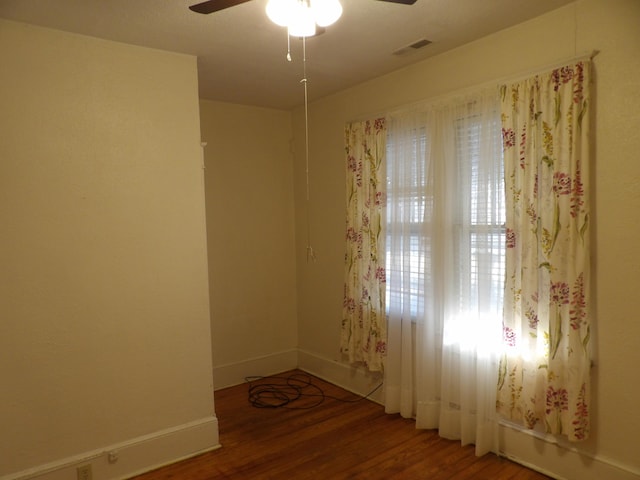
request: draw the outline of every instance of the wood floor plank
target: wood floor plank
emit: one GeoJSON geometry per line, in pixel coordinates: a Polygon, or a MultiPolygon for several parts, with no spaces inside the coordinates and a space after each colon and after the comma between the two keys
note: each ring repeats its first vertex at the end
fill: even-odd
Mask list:
{"type": "Polygon", "coordinates": [[[336,386],[298,371],[287,372],[268,382],[279,383],[295,374],[297,381],[310,380],[313,386],[301,389],[309,395],[280,408],[257,408],[249,403],[249,384],[232,387],[215,392],[215,410],[218,418],[222,448],[136,477],[135,480],[155,480],[284,479],[288,480],[395,479],[464,480],[498,479],[543,480],[548,477],[491,454],[476,458],[473,446],[460,447],[459,442],[442,439],[435,431],[415,429],[415,421],[384,413],[383,407],[371,401],[362,399],[336,386]],[[316,387],[327,397],[315,407],[320,400],[316,387]],[[330,397],[357,402],[345,402],[330,397]]]}

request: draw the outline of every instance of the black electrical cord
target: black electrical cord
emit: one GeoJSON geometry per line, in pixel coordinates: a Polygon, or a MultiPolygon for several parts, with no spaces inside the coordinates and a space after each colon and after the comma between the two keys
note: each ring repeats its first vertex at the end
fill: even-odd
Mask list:
{"type": "Polygon", "coordinates": [[[328,399],[349,403],[356,403],[368,398],[381,387],[382,382],[366,395],[351,399],[340,398],[325,394],[323,390],[317,385],[312,383],[310,375],[295,373],[285,377],[279,376],[264,377],[260,376],[249,376],[244,379],[249,384],[248,395],[249,404],[257,408],[311,409],[318,406],[328,399]]]}

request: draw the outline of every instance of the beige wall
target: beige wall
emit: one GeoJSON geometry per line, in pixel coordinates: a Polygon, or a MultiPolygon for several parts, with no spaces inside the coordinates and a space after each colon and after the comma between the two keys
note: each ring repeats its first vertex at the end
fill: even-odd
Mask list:
{"type": "MultiPolygon", "coordinates": [[[[126,445],[142,443],[139,436],[197,431],[184,443],[206,448],[217,442],[217,428],[196,430],[202,419],[213,419],[211,345],[215,387],[239,382],[244,375],[272,373],[303,364],[312,365],[329,379],[359,391],[358,378],[339,357],[338,348],[342,300],[344,217],[343,125],[401,105],[520,74],[596,48],[596,158],[594,162],[597,347],[594,374],[594,439],[578,446],[579,454],[503,430],[503,447],[507,453],[564,478],[634,478],[640,471],[635,435],[640,429],[637,401],[640,391],[633,366],[640,365],[640,329],[632,300],[640,285],[640,227],[633,213],[640,208],[639,118],[640,38],[640,3],[636,0],[582,0],[572,5],[405,69],[313,103],[310,108],[310,202],[306,198],[302,110],[289,112],[201,101],[202,126],[199,136],[195,59],[0,21],[0,380],[0,475],[53,462],[72,463],[91,457],[99,478],[110,478],[128,458],[126,445]],[[210,288],[207,283],[200,139],[208,144],[204,149],[210,288]],[[116,445],[122,453],[118,465],[108,465],[102,451],[116,445]],[[306,262],[307,220],[317,261],[306,262]]],[[[158,461],[153,444],[145,453],[142,468],[158,461]]]]}
{"type": "Polygon", "coordinates": [[[283,111],[201,100],[201,134],[205,147],[207,216],[214,380],[216,388],[243,382],[245,376],[277,373],[297,366],[297,344],[294,215],[293,200],[293,162],[291,150],[291,113],[283,111]]]}
{"type": "MultiPolygon", "coordinates": [[[[509,433],[505,433],[505,450],[565,478],[636,478],[640,473],[637,436],[640,431],[640,384],[637,369],[640,365],[640,323],[637,318],[636,296],[640,288],[640,224],[637,213],[640,209],[640,163],[637,157],[640,147],[640,82],[640,2],[636,0],[583,0],[543,16],[402,70],[313,103],[310,107],[311,137],[311,200],[308,210],[305,201],[304,157],[297,155],[295,168],[298,276],[298,321],[300,349],[330,363],[342,363],[338,350],[342,300],[344,205],[343,127],[346,122],[367,117],[394,107],[503,78],[514,77],[595,49],[601,51],[595,58],[596,95],[595,158],[593,166],[595,249],[593,257],[596,288],[594,305],[597,325],[596,365],[594,369],[593,439],[577,446],[582,455],[572,464],[567,451],[527,437],[521,440],[523,450],[519,451],[509,433]],[[305,262],[305,235],[307,214],[311,222],[312,238],[319,257],[315,263],[305,262]],[[611,465],[623,467],[599,474],[611,465]]],[[[294,115],[294,133],[298,152],[303,142],[303,113],[299,108],[294,115]]]]}
{"type": "MultiPolygon", "coordinates": [[[[0,476],[28,469],[35,471],[63,470],[79,461],[93,462],[94,478],[112,478],[193,452],[184,447],[203,449],[218,445],[213,403],[202,159],[200,147],[196,59],[0,20],[0,476]],[[109,466],[102,449],[117,448],[121,459],[109,466]],[[147,449],[138,455],[129,455],[136,448],[147,449]],[[154,450],[155,439],[163,445],[154,450]]],[[[61,478],[76,478],[73,469],[61,478]]]]}

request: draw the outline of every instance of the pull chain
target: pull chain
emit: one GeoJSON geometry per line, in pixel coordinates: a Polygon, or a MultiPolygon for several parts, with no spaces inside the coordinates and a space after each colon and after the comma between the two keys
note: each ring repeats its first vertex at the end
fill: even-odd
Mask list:
{"type": "Polygon", "coordinates": [[[303,37],[303,78],[301,81],[304,87],[304,102],[305,124],[305,155],[306,177],[306,193],[307,215],[306,225],[307,227],[307,262],[316,260],[315,252],[311,244],[310,211],[310,193],[309,170],[309,150],[308,105],[308,83],[306,73],[306,37],[303,37]]]}

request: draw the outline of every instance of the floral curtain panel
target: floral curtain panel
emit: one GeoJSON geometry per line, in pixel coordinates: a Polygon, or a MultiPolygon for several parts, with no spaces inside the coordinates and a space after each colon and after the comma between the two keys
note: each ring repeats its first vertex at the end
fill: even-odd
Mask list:
{"type": "Polygon", "coordinates": [[[548,433],[565,435],[572,441],[584,440],[589,436],[590,335],[590,276],[589,249],[590,227],[588,171],[589,163],[590,61],[578,62],[501,88],[502,113],[507,211],[506,216],[507,251],[503,333],[506,352],[501,360],[498,387],[498,410],[502,415],[531,429],[540,429],[548,433]]]}
{"type": "Polygon", "coordinates": [[[385,164],[386,146],[386,125],[384,118],[348,124],[345,129],[347,171],[346,182],[347,197],[345,275],[343,311],[341,334],[341,352],[348,356],[350,362],[364,362],[370,371],[381,371],[386,350],[387,335],[385,309],[385,289],[386,285],[385,262],[385,233],[384,210],[386,206],[386,168],[385,164]]]}

